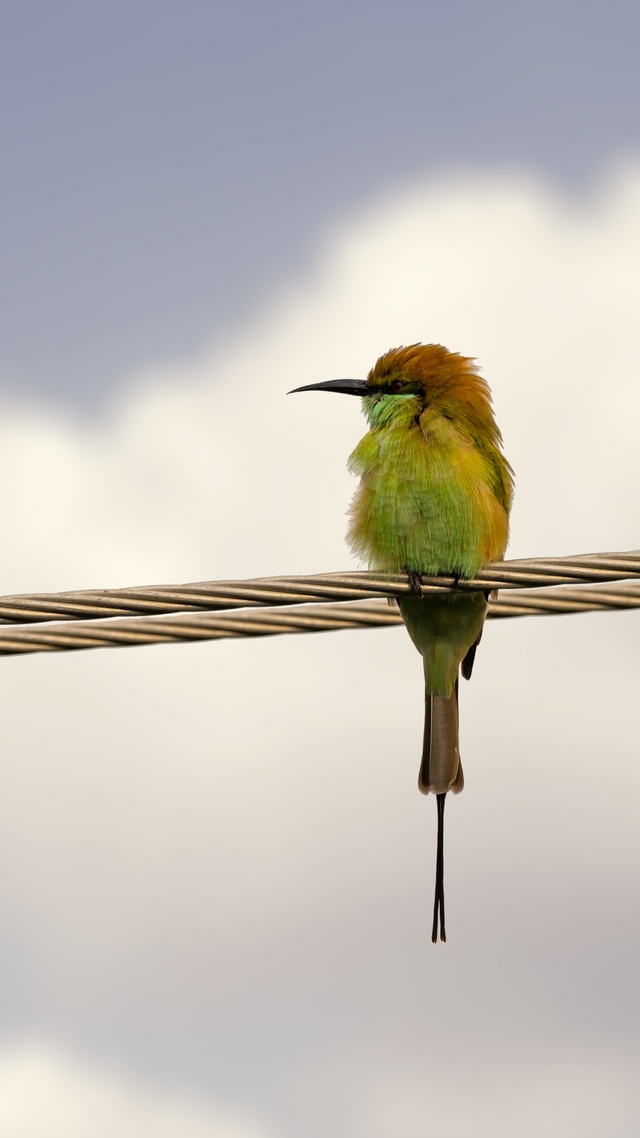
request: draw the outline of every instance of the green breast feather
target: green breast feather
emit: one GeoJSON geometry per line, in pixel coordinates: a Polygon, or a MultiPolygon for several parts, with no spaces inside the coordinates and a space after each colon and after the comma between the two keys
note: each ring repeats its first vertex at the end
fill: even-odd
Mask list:
{"type": "Polygon", "coordinates": [[[509,485],[501,470],[502,455],[494,448],[480,447],[445,416],[427,410],[418,417],[409,415],[411,399],[406,399],[406,414],[381,421],[362,439],[349,459],[349,468],[362,479],[351,506],[348,539],[354,552],[366,559],[372,568],[394,572],[407,569],[426,574],[448,573],[472,578],[482,565],[502,556],[507,543],[508,529],[506,491],[509,485]]]}

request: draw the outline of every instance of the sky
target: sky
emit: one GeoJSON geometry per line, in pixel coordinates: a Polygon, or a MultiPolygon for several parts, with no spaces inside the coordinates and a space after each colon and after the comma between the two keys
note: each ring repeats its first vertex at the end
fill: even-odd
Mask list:
{"type": "Polygon", "coordinates": [[[306,4],[252,0],[133,0],[87,5],[78,0],[4,0],[0,14],[0,127],[3,145],[0,388],[87,410],[100,405],[139,368],[184,360],[196,346],[254,317],[265,297],[310,272],[331,228],[389,191],[424,173],[510,168],[546,174],[578,195],[589,193],[609,161],[635,151],[638,139],[636,46],[640,16],[634,0],[539,0],[455,0],[451,3],[368,0],[306,4]]]}
{"type": "MultiPolygon", "coordinates": [[[[511,557],[637,548],[638,258],[640,235],[640,154],[632,116],[632,5],[491,5],[326,7],[321,17],[287,7],[188,5],[105,9],[5,5],[9,140],[25,163],[10,163],[5,351],[0,433],[4,593],[311,572],[354,567],[343,540],[352,483],[345,460],[364,428],[356,401],[284,394],[297,384],[365,372],[388,346],[430,339],[479,358],[516,475],[511,557]]],[[[465,792],[447,810],[447,945],[430,945],[436,807],[416,790],[422,723],[421,663],[403,629],[5,659],[0,808],[0,1138],[57,1138],[99,1132],[189,1138],[435,1137],[630,1138],[638,1133],[639,776],[636,695],[638,613],[497,621],[487,628],[461,707],[465,792]]]]}

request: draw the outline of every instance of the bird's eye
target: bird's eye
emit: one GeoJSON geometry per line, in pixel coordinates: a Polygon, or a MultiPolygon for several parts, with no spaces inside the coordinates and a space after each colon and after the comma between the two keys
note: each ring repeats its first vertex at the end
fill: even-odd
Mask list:
{"type": "Polygon", "coordinates": [[[398,393],[403,390],[405,385],[402,380],[396,379],[398,380],[393,381],[390,387],[390,391],[394,393],[398,393]]]}

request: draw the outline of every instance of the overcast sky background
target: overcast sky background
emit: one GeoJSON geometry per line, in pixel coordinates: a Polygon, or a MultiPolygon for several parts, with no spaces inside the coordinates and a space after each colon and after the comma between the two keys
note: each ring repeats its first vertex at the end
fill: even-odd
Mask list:
{"type": "Polygon", "coordinates": [[[634,0],[544,0],[534,5],[521,0],[326,3],[118,0],[108,4],[5,0],[0,11],[0,115],[3,161],[0,245],[2,250],[0,382],[7,391],[43,394],[52,402],[94,408],[137,367],[185,359],[200,343],[239,327],[282,283],[309,271],[330,227],[418,175],[453,170],[511,168],[546,174],[579,196],[590,193],[609,160],[636,150],[638,138],[636,46],[640,32],[640,14],[634,0]]]}
{"type": "MultiPolygon", "coordinates": [[[[316,571],[352,565],[342,539],[352,483],[344,464],[363,427],[356,401],[284,394],[299,382],[363,373],[388,346],[423,339],[479,357],[518,480],[510,553],[519,556],[638,547],[640,149],[637,8],[631,3],[323,5],[113,4],[99,11],[80,4],[4,4],[1,13],[3,157],[0,484],[3,488],[2,593],[316,571]]],[[[0,776],[0,1138],[134,1138],[424,1138],[635,1138],[638,1132],[640,876],[636,613],[500,622],[488,628],[461,709],[466,791],[447,811],[448,945],[430,946],[436,807],[416,792],[422,709],[421,664],[403,629],[4,660],[0,776]]]]}

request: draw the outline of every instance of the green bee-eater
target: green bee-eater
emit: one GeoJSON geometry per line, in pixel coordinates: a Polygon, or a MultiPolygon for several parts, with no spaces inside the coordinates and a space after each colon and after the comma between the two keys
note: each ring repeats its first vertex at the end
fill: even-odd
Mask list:
{"type": "Polygon", "coordinates": [[[473,578],[486,563],[503,557],[508,541],[508,520],[513,488],[513,473],[501,450],[502,438],[493,415],[488,385],[478,374],[473,361],[437,345],[414,345],[389,351],[379,359],[365,380],[336,380],[304,386],[295,390],[324,390],[360,396],[370,429],[349,458],[349,468],[361,478],[351,506],[348,540],[354,552],[365,557],[372,569],[393,572],[408,571],[417,591],[398,600],[403,620],[424,662],[426,715],[419,787],[424,794],[436,793],[438,820],[436,879],[432,939],[445,941],[443,836],[445,796],[464,788],[458,736],[458,674],[469,679],[487,611],[487,595],[478,591],[443,592],[419,595],[419,574],[473,578]]]}

